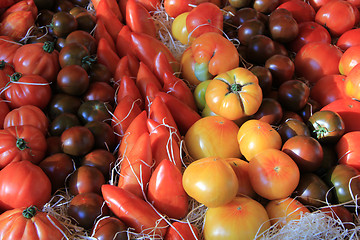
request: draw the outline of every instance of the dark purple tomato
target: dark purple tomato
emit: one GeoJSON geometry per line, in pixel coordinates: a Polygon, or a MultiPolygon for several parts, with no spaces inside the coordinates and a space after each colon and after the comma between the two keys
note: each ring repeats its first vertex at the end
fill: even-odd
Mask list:
{"type": "Polygon", "coordinates": [[[57,153],[62,153],[61,140],[59,136],[50,136],[46,138],[48,148],[47,146],[47,149],[46,156],[50,156],[57,153]]]}
{"type": "Polygon", "coordinates": [[[71,1],[67,0],[59,0],[55,2],[54,11],[57,12],[69,12],[74,6],[74,5],[71,1]]]}
{"type": "Polygon", "coordinates": [[[87,128],[83,126],[75,126],[65,130],[61,135],[62,149],[64,153],[75,156],[82,156],[88,153],[92,150],[93,147],[95,142],[94,137],[90,130],[87,128]]]}
{"type": "Polygon", "coordinates": [[[69,177],[69,184],[68,182],[69,192],[74,195],[90,192],[101,194],[101,187],[104,183],[105,185],[105,180],[104,176],[101,171],[97,168],[92,166],[84,165],[76,169],[74,173],[69,177]]]}
{"type": "Polygon", "coordinates": [[[247,47],[247,53],[246,51],[247,60],[252,63],[261,65],[264,64],[267,59],[274,55],[275,51],[275,46],[273,41],[271,38],[264,35],[256,35],[252,37],[251,36],[249,43],[247,47]]]}
{"type": "Polygon", "coordinates": [[[108,68],[104,65],[100,63],[96,62],[90,66],[88,73],[90,81],[91,82],[105,82],[109,84],[111,83],[112,75],[112,74],[108,68]]]}
{"type": "Polygon", "coordinates": [[[294,18],[293,18],[291,13],[286,13],[287,9],[278,9],[274,11],[270,14],[269,21],[269,26],[270,34],[273,40],[276,41],[283,43],[287,43],[290,42],[296,38],[299,32],[299,29],[298,24],[294,18]],[[279,12],[281,13],[276,13],[279,12]]]}
{"type": "Polygon", "coordinates": [[[237,10],[235,14],[232,18],[232,23],[236,26],[240,26],[246,21],[252,19],[257,19],[258,17],[258,12],[253,8],[248,7],[244,7],[237,10]]]}
{"type": "Polygon", "coordinates": [[[115,150],[116,146],[118,143],[117,138],[112,127],[107,123],[103,122],[95,121],[93,121],[88,123],[84,126],[86,127],[91,131],[94,136],[95,140],[94,148],[106,149],[107,150],[111,151],[115,150]]]}
{"type": "Polygon", "coordinates": [[[275,10],[279,5],[280,4],[280,0],[255,0],[253,3],[253,8],[258,11],[265,14],[269,14],[275,10]]]}
{"type": "Polygon", "coordinates": [[[108,103],[112,106],[114,105],[115,101],[115,96],[116,92],[114,88],[108,83],[104,82],[92,82],[89,87],[87,91],[84,93],[83,98],[84,101],[96,100],[108,103]]]}
{"type": "Polygon", "coordinates": [[[271,91],[273,79],[272,75],[269,69],[262,66],[253,66],[250,70],[258,79],[260,87],[261,87],[264,98],[265,97],[269,95],[271,91]]]}
{"type": "Polygon", "coordinates": [[[278,91],[278,98],[281,105],[288,110],[296,112],[302,109],[305,105],[310,95],[310,88],[303,82],[299,80],[289,80],[287,81],[282,83],[279,88],[278,91]]]}
{"type": "Polygon", "coordinates": [[[110,122],[112,115],[111,116],[112,108],[108,103],[107,103],[97,100],[90,100],[82,103],[78,110],[77,114],[81,122],[84,124],[94,121],[109,122],[110,122]]]}
{"type": "MultiPolygon", "coordinates": [[[[54,14],[51,23],[52,30],[53,34],[57,37],[61,37],[63,38],[67,36],[68,34],[77,29],[77,23],[75,17],[73,16],[69,13],[65,11],[59,11],[55,13],[54,14]]],[[[60,1],[63,2],[65,1],[60,1]]]]}
{"type": "Polygon", "coordinates": [[[82,103],[80,98],[78,97],[63,93],[54,94],[48,106],[48,112],[50,119],[53,119],[62,113],[70,113],[77,114],[78,109],[82,103]]]}
{"type": "Polygon", "coordinates": [[[78,126],[81,125],[81,124],[77,116],[77,115],[70,113],[63,113],[59,115],[53,120],[52,120],[49,126],[49,132],[51,136],[61,136],[62,133],[67,129],[74,126],[78,126]]]}
{"type": "Polygon", "coordinates": [[[66,45],[67,45],[71,43],[79,43],[85,46],[88,50],[90,55],[96,54],[97,46],[96,39],[89,33],[85,31],[81,30],[76,30],[72,32],[66,37],[66,45]]]}
{"type": "Polygon", "coordinates": [[[265,33],[265,28],[266,30],[265,24],[261,21],[259,19],[255,18],[256,19],[251,19],[244,22],[238,29],[238,40],[239,40],[241,44],[246,46],[248,45],[251,38],[252,37],[256,35],[266,34],[265,33]]]}
{"type": "Polygon", "coordinates": [[[57,88],[61,91],[68,94],[75,96],[79,96],[85,93],[88,89],[90,82],[88,76],[88,75],[85,69],[78,65],[67,65],[62,68],[59,72],[57,76],[57,88]]]}
{"type": "Polygon", "coordinates": [[[95,149],[89,153],[84,156],[81,161],[81,165],[95,167],[100,170],[107,180],[109,176],[111,171],[115,166],[116,158],[112,153],[104,149],[95,149]]]}
{"type": "Polygon", "coordinates": [[[277,100],[270,98],[263,98],[262,102],[258,110],[253,116],[256,119],[267,122],[271,125],[278,125],[283,117],[283,113],[282,108],[280,104],[277,100]]]}
{"type": "Polygon", "coordinates": [[[94,226],[91,237],[93,237],[97,239],[98,240],[126,240],[128,239],[127,234],[127,226],[119,219],[115,217],[104,217],[99,220],[94,226]]]}
{"type": "Polygon", "coordinates": [[[265,63],[265,67],[270,70],[271,73],[273,78],[273,86],[277,87],[279,86],[286,81],[290,80],[293,76],[295,71],[295,67],[293,61],[288,57],[283,55],[277,54],[276,54],[267,59],[265,63]]]}
{"type": "Polygon", "coordinates": [[[297,119],[287,119],[285,122],[281,123],[278,129],[278,133],[279,133],[282,139],[283,143],[287,141],[289,139],[293,137],[298,135],[311,136],[310,130],[304,122],[297,119]]]}
{"type": "Polygon", "coordinates": [[[321,105],[316,101],[310,98],[309,98],[307,102],[303,108],[299,111],[298,112],[299,114],[302,118],[304,122],[307,122],[310,117],[311,116],[316,112],[320,110],[321,109],[321,105]]]}
{"type": "Polygon", "coordinates": [[[81,66],[85,68],[88,68],[88,64],[87,62],[89,58],[90,60],[90,54],[88,49],[83,45],[79,43],[73,43],[67,44],[60,50],[59,55],[59,62],[61,67],[63,68],[68,65],[77,65],[81,66]]]}
{"type": "Polygon", "coordinates": [[[94,29],[96,25],[96,17],[92,14],[90,12],[86,11],[87,12],[82,12],[78,14],[77,14],[75,18],[78,24],[78,29],[81,30],[91,33],[94,29]]]}

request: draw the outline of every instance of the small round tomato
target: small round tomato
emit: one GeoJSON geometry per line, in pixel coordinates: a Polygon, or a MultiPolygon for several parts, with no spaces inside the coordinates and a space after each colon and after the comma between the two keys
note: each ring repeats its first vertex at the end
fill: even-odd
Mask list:
{"type": "Polygon", "coordinates": [[[100,170],[95,167],[91,166],[84,165],[77,168],[71,175],[70,174],[68,188],[69,186],[69,192],[73,195],[77,195],[83,193],[87,193],[91,192],[100,194],[101,192],[101,187],[104,183],[105,185],[105,180],[104,176],[100,170]]]}
{"type": "Polygon", "coordinates": [[[115,217],[114,217],[107,216],[100,219],[95,223],[93,228],[92,231],[91,237],[98,239],[102,239],[125,240],[127,239],[127,231],[126,233],[127,228],[125,224],[122,221],[115,217]]]}
{"type": "Polygon", "coordinates": [[[278,132],[274,129],[272,127],[269,123],[260,120],[252,119],[242,124],[237,134],[237,138],[240,149],[240,151],[247,160],[251,161],[254,156],[259,153],[266,149],[280,149],[282,145],[282,141],[280,136],[278,132]]]}
{"type": "Polygon", "coordinates": [[[186,27],[186,19],[190,12],[184,12],[176,17],[172,23],[172,26],[171,31],[174,38],[178,40],[183,44],[186,45],[191,43],[195,38],[191,36],[189,36],[189,33],[186,27]]]}
{"type": "Polygon", "coordinates": [[[93,135],[89,129],[83,126],[74,126],[65,130],[61,135],[62,148],[64,153],[76,156],[80,156],[89,153],[92,149],[94,145],[95,140],[93,135]]]}
{"type": "Polygon", "coordinates": [[[182,180],[184,189],[189,196],[208,207],[218,207],[227,203],[234,199],[238,191],[238,180],[235,173],[229,163],[223,159],[218,157],[206,157],[192,162],[184,171],[182,180]]]}
{"type": "Polygon", "coordinates": [[[298,167],[294,161],[285,153],[279,150],[275,149],[267,149],[262,151],[256,155],[251,160],[249,164],[249,171],[250,181],[252,186],[256,193],[265,198],[271,200],[279,199],[289,197],[296,188],[299,182],[300,176],[300,172],[298,167]]]}
{"type": "Polygon", "coordinates": [[[336,45],[343,51],[347,50],[349,47],[359,45],[360,43],[360,28],[353,28],[355,29],[351,29],[343,33],[337,40],[336,45]]]}
{"type": "Polygon", "coordinates": [[[344,164],[349,165],[355,168],[360,171],[360,161],[359,163],[360,155],[360,142],[358,141],[360,138],[360,131],[353,131],[347,133],[342,136],[336,144],[336,148],[335,146],[336,151],[339,161],[340,164],[344,164]]]}
{"type": "Polygon", "coordinates": [[[301,135],[304,136],[311,136],[310,130],[309,129],[305,123],[301,120],[292,118],[287,119],[287,120],[280,124],[278,130],[277,130],[280,135],[283,142],[283,143],[287,141],[289,139],[295,136],[301,135]]]}
{"type": "Polygon", "coordinates": [[[232,157],[237,158],[242,157],[238,146],[237,141],[236,135],[239,129],[239,127],[232,121],[220,116],[209,116],[200,119],[191,126],[185,135],[185,141],[186,147],[191,157],[196,160],[202,158],[207,157],[218,156],[224,158],[232,157]]]}
{"type": "Polygon", "coordinates": [[[345,51],[340,59],[339,64],[339,70],[340,74],[344,75],[348,75],[353,68],[359,63],[360,63],[360,56],[359,58],[360,52],[360,46],[358,45],[359,46],[354,46],[350,47],[345,51]]]}
{"type": "Polygon", "coordinates": [[[59,72],[57,76],[57,88],[61,91],[68,94],[75,96],[79,96],[86,92],[88,88],[90,83],[88,75],[85,69],[78,65],[67,65],[62,68],[59,72]]]}
{"type": "Polygon", "coordinates": [[[205,97],[206,102],[209,107],[214,113],[229,119],[232,120],[236,120],[245,116],[249,116],[257,112],[262,102],[262,91],[260,86],[259,86],[257,77],[250,71],[241,67],[239,67],[218,75],[210,82],[206,90],[205,97]]]}
{"type": "Polygon", "coordinates": [[[270,223],[268,215],[264,207],[258,202],[246,196],[240,196],[242,197],[237,197],[227,204],[214,208],[208,208],[205,214],[204,229],[204,237],[208,240],[221,240],[234,239],[251,240],[266,230],[270,227],[270,223]]]}
{"type": "Polygon", "coordinates": [[[310,88],[307,84],[300,80],[290,80],[281,84],[278,90],[278,98],[280,103],[285,109],[296,112],[302,110],[300,109],[304,108],[308,100],[310,93],[310,88]]]}

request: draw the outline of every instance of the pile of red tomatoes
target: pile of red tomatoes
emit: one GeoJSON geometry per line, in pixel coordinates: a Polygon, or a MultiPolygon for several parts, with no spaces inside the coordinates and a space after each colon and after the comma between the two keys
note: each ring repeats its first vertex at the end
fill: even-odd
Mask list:
{"type": "Polygon", "coordinates": [[[352,0],[170,0],[3,0],[0,6],[0,239],[76,239],[83,238],[106,239],[257,239],[273,225],[282,226],[307,214],[320,211],[341,222],[344,230],[357,231],[357,207],[360,190],[360,58],[360,1],[352,0]]]}

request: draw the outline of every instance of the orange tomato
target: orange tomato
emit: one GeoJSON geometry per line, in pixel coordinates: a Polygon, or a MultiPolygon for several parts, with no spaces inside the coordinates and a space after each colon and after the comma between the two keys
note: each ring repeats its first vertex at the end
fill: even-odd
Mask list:
{"type": "Polygon", "coordinates": [[[359,63],[360,63],[360,45],[356,45],[358,46],[352,46],[347,49],[343,54],[340,59],[339,64],[339,70],[340,74],[344,75],[348,75],[351,70],[359,63]]]}
{"type": "Polygon", "coordinates": [[[291,221],[300,219],[303,214],[306,213],[310,213],[309,209],[297,200],[293,198],[287,197],[289,198],[274,200],[270,201],[265,207],[267,212],[270,219],[271,224],[277,224],[281,227],[291,221]]]}
{"type": "Polygon", "coordinates": [[[269,200],[281,199],[289,196],[296,188],[299,182],[300,178],[300,174],[298,166],[296,164],[288,155],[281,151],[276,149],[266,149],[261,152],[251,159],[249,166],[249,170],[250,181],[252,186],[256,193],[265,198],[269,200]]]}
{"type": "Polygon", "coordinates": [[[236,158],[240,158],[241,156],[237,141],[237,132],[239,131],[239,127],[232,121],[220,116],[208,116],[198,120],[190,127],[185,135],[185,141],[186,147],[191,157],[196,160],[201,158],[218,156],[223,158],[227,158],[231,157],[236,158]]]}
{"type": "Polygon", "coordinates": [[[346,77],[344,85],[345,85],[345,92],[350,98],[354,98],[358,100],[360,100],[360,64],[358,64],[354,67],[353,67],[346,77]]]}
{"type": "Polygon", "coordinates": [[[238,132],[237,137],[240,149],[240,151],[245,158],[250,162],[254,156],[262,151],[266,149],[280,149],[282,145],[281,135],[274,129],[272,127],[269,123],[259,120],[251,119],[242,124],[238,132]]]}
{"type": "Polygon", "coordinates": [[[182,180],[184,189],[189,196],[208,207],[217,207],[228,203],[235,198],[238,190],[238,181],[235,173],[229,163],[227,163],[224,159],[217,157],[209,157],[197,160],[191,163],[184,171],[182,180]]]}
{"type": "Polygon", "coordinates": [[[205,214],[204,231],[204,238],[207,240],[214,240],[212,239],[220,240],[224,239],[229,240],[242,239],[240,240],[254,239],[264,231],[270,227],[270,223],[269,218],[265,209],[260,203],[248,197],[244,196],[242,197],[237,197],[227,204],[221,206],[216,208],[209,208],[205,214]]]}

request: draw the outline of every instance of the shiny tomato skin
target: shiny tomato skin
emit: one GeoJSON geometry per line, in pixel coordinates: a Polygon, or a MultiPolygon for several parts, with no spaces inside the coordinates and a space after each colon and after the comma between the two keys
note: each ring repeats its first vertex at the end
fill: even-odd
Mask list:
{"type": "Polygon", "coordinates": [[[15,41],[19,41],[26,36],[27,32],[30,27],[34,25],[35,20],[33,16],[31,11],[16,11],[6,16],[4,20],[2,20],[0,27],[0,35],[7,36],[8,36],[15,41]]]}
{"type": "Polygon", "coordinates": [[[297,22],[299,24],[303,22],[309,21],[313,21],[315,18],[315,11],[312,6],[305,2],[300,0],[290,0],[281,4],[276,8],[281,8],[286,9],[290,11],[297,22]]]}
{"type": "Polygon", "coordinates": [[[194,225],[187,222],[180,222],[176,221],[169,227],[167,232],[166,233],[164,240],[180,240],[182,239],[195,240],[199,238],[199,232],[197,228],[194,225]]]}
{"type": "Polygon", "coordinates": [[[91,238],[92,237],[93,237],[100,240],[112,239],[113,240],[126,240],[127,238],[126,226],[122,221],[115,217],[109,216],[105,216],[97,221],[92,230],[91,238]]]}
{"type": "Polygon", "coordinates": [[[191,157],[196,160],[201,158],[214,156],[225,157],[223,158],[232,157],[242,157],[238,147],[236,139],[236,134],[239,128],[233,121],[227,119],[220,116],[209,116],[200,119],[193,124],[187,132],[185,136],[185,143],[191,157]],[[209,129],[213,129],[210,132],[209,129]]]}
{"type": "MultiPolygon", "coordinates": [[[[346,77],[344,85],[345,85],[345,92],[347,96],[356,100],[360,100],[360,79],[359,75],[360,69],[360,64],[357,64],[356,66],[352,68],[346,77]]],[[[354,61],[356,61],[355,58],[354,61]]],[[[347,50],[348,51],[350,48],[347,50]]]]}
{"type": "Polygon", "coordinates": [[[360,164],[359,160],[360,154],[360,144],[359,140],[360,135],[360,131],[353,131],[345,134],[340,138],[335,147],[336,151],[339,161],[340,164],[343,164],[351,166],[355,168],[360,171],[360,164]]]}
{"type": "Polygon", "coordinates": [[[264,207],[258,202],[246,196],[235,197],[230,203],[214,208],[208,208],[205,214],[204,231],[204,237],[209,240],[238,239],[250,240],[270,227],[270,223],[268,215],[264,207]]]}
{"type": "Polygon", "coordinates": [[[294,61],[295,65],[295,72],[309,81],[313,84],[317,81],[322,77],[326,75],[333,74],[339,74],[338,66],[342,53],[338,48],[331,44],[323,42],[312,42],[304,45],[299,51],[296,56],[294,61]]]}
{"type": "Polygon", "coordinates": [[[21,161],[19,162],[14,162],[8,165],[0,171],[0,181],[2,182],[0,190],[0,210],[7,210],[15,208],[32,206],[33,205],[40,209],[51,199],[51,184],[49,179],[39,166],[35,165],[29,161],[21,161]],[[38,186],[35,189],[34,186],[38,186]]]}
{"type": "Polygon", "coordinates": [[[91,192],[99,194],[101,193],[101,187],[104,183],[105,185],[105,180],[104,176],[100,170],[95,167],[83,165],[83,166],[78,167],[69,177],[68,187],[69,191],[72,195],[77,195],[83,193],[87,193],[91,192]]]}
{"type": "Polygon", "coordinates": [[[359,45],[360,43],[360,28],[353,28],[355,29],[351,29],[343,33],[337,40],[336,45],[343,51],[347,50],[349,47],[359,45]]]}
{"type": "Polygon", "coordinates": [[[93,147],[95,142],[94,137],[90,130],[87,128],[83,126],[74,126],[65,130],[61,135],[62,149],[64,153],[69,154],[75,156],[80,156],[84,155],[88,153],[92,150],[93,147]]]}
{"type": "Polygon", "coordinates": [[[8,104],[1,98],[0,99],[0,129],[3,129],[4,125],[4,120],[6,117],[6,116],[10,111],[8,104]]]}
{"type": "Polygon", "coordinates": [[[300,172],[298,167],[296,164],[288,155],[281,151],[276,149],[267,149],[259,153],[252,158],[249,164],[249,171],[250,181],[252,186],[256,193],[265,198],[269,200],[281,199],[290,196],[297,186],[299,182],[300,176],[300,172]]]}
{"type": "Polygon", "coordinates": [[[9,36],[0,36],[0,60],[4,60],[6,63],[11,64],[13,63],[13,58],[15,53],[17,49],[21,47],[22,45],[18,43],[13,41],[9,36]]]}
{"type": "Polygon", "coordinates": [[[184,171],[182,180],[184,189],[189,196],[208,207],[218,207],[231,201],[236,195],[238,191],[238,180],[235,173],[229,163],[224,159],[217,157],[208,157],[206,158],[202,158],[191,163],[184,171]],[[221,192],[217,190],[222,189],[221,192]]]}
{"type": "Polygon", "coordinates": [[[359,63],[360,63],[360,56],[359,58],[360,52],[360,46],[352,46],[345,50],[339,62],[339,70],[340,74],[344,75],[348,75],[353,68],[359,63]]]}

